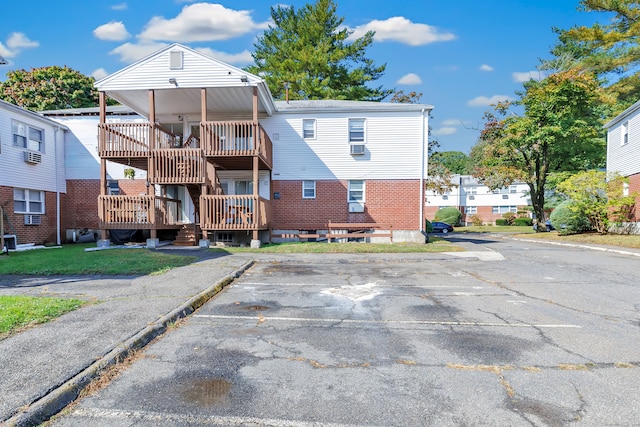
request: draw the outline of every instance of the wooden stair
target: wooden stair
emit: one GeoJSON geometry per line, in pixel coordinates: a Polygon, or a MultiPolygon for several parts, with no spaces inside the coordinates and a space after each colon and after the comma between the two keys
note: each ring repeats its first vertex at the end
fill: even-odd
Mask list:
{"type": "Polygon", "coordinates": [[[178,232],[176,238],[173,243],[174,246],[196,246],[201,236],[201,232],[198,226],[194,224],[184,224],[178,232]]]}

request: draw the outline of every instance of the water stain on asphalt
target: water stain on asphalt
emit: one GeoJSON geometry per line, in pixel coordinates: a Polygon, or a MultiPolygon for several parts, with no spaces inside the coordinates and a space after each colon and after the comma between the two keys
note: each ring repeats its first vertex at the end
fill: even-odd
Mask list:
{"type": "Polygon", "coordinates": [[[579,413],[568,408],[563,407],[533,399],[525,398],[519,398],[511,401],[509,405],[512,409],[518,412],[537,417],[544,425],[553,427],[556,426],[563,426],[579,420],[579,413]]]}
{"type": "Polygon", "coordinates": [[[240,308],[247,311],[264,311],[270,309],[270,307],[265,305],[250,305],[246,306],[241,306],[240,308]]]}
{"type": "Polygon", "coordinates": [[[213,378],[209,379],[201,379],[195,380],[190,384],[186,386],[182,394],[183,399],[190,403],[194,403],[199,406],[211,406],[223,402],[227,397],[232,388],[232,384],[224,378],[213,378]]]}
{"type": "Polygon", "coordinates": [[[440,347],[455,353],[463,359],[472,363],[489,365],[502,364],[513,364],[518,361],[522,353],[533,347],[533,343],[527,340],[507,335],[483,332],[453,331],[440,331],[435,334],[438,338],[436,344],[440,347]]]}

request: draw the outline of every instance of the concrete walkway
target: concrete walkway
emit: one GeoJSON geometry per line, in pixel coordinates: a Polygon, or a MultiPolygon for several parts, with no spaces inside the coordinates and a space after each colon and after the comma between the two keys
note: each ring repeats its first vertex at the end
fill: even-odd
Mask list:
{"type": "Polygon", "coordinates": [[[44,277],[22,276],[0,276],[0,295],[18,294],[40,296],[72,297],[95,302],[48,323],[32,328],[0,341],[0,426],[16,426],[36,425],[56,413],[76,398],[80,390],[94,378],[106,366],[122,359],[131,351],[141,347],[166,330],[167,325],[191,313],[252,264],[251,258],[237,255],[232,256],[221,254],[216,258],[202,260],[191,265],[174,269],[162,275],[116,277],[110,276],[60,276],[44,277]]]}

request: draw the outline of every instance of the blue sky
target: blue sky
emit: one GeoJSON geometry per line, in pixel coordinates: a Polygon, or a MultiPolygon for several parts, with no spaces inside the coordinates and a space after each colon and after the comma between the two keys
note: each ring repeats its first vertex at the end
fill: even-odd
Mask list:
{"type": "MultiPolygon", "coordinates": [[[[523,80],[540,75],[535,71],[540,58],[546,58],[556,39],[551,27],[568,28],[575,25],[589,25],[597,21],[604,22],[605,14],[577,12],[578,0],[496,0],[492,1],[460,0],[439,1],[337,0],[338,15],[345,18],[344,24],[357,35],[369,29],[376,30],[375,41],[366,53],[377,65],[387,63],[385,75],[374,84],[407,92],[415,91],[423,94],[421,102],[435,106],[431,123],[434,137],[441,143],[441,150],[457,150],[467,153],[476,142],[483,114],[492,102],[515,97],[515,92],[521,89],[523,80]]],[[[55,65],[65,65],[99,79],[172,42],[185,44],[238,67],[252,64],[251,52],[255,41],[269,23],[271,6],[278,4],[299,7],[312,0],[291,1],[231,0],[205,3],[185,0],[103,0],[38,2],[26,11],[25,4],[11,2],[0,19],[0,53],[9,63],[0,67],[0,80],[5,80],[7,71],[55,65]]]]}

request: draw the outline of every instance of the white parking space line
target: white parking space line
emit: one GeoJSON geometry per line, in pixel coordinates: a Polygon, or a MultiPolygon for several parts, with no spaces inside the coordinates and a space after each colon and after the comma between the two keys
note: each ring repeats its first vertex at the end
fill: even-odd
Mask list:
{"type": "Polygon", "coordinates": [[[263,316],[258,317],[252,316],[222,315],[214,315],[196,314],[191,317],[199,318],[256,321],[264,322],[269,321],[304,322],[338,323],[359,324],[376,324],[399,325],[433,325],[456,326],[504,327],[521,328],[582,328],[578,325],[564,324],[535,324],[513,323],[499,323],[464,321],[440,321],[398,320],[365,320],[347,319],[325,318],[318,318],[263,316]]]}
{"type": "MultiPolygon", "coordinates": [[[[159,425],[176,423],[182,425],[197,423],[199,425],[232,426],[249,426],[247,425],[282,427],[311,427],[321,425],[316,422],[309,422],[281,419],[269,419],[253,417],[209,416],[204,415],[158,412],[134,410],[106,409],[102,408],[77,408],[71,414],[72,416],[83,417],[94,422],[100,419],[109,420],[123,421],[122,425],[127,425],[133,420],[147,422],[157,422],[159,425]]],[[[322,426],[333,427],[359,427],[351,424],[322,423],[322,426]]]]}

